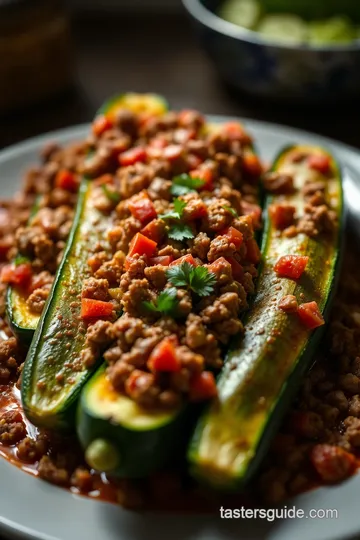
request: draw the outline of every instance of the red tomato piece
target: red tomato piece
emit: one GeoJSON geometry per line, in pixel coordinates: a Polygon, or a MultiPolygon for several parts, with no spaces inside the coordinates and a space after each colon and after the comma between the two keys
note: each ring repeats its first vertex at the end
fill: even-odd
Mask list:
{"type": "Polygon", "coordinates": [[[95,135],[98,136],[102,135],[104,132],[112,128],[113,126],[111,120],[104,115],[101,115],[96,117],[92,125],[92,130],[95,135]]]}
{"type": "Polygon", "coordinates": [[[282,230],[290,226],[294,223],[294,217],[296,210],[294,206],[286,204],[271,204],[268,210],[270,218],[273,224],[276,229],[282,230]]]}
{"type": "Polygon", "coordinates": [[[180,125],[185,127],[187,128],[192,125],[193,125],[195,119],[197,120],[197,124],[203,123],[203,117],[200,117],[198,112],[194,110],[190,109],[183,109],[178,115],[178,120],[180,125]]]}
{"type": "Polygon", "coordinates": [[[170,337],[166,337],[157,345],[155,347],[151,353],[149,359],[147,363],[148,367],[153,371],[175,372],[181,370],[181,362],[178,358],[176,354],[176,344],[174,340],[170,337]]]}
{"type": "Polygon", "coordinates": [[[173,266],[181,264],[185,262],[187,262],[192,265],[195,266],[197,266],[197,264],[195,260],[191,254],[187,254],[177,259],[170,264],[170,266],[173,266]]]}
{"type": "Polygon", "coordinates": [[[263,170],[262,165],[259,158],[253,153],[246,153],[243,158],[243,168],[246,174],[250,175],[248,176],[256,177],[260,176],[263,170]]]}
{"type": "Polygon", "coordinates": [[[190,401],[202,401],[213,398],[217,395],[217,390],[215,378],[212,372],[204,371],[199,374],[193,376],[190,383],[189,396],[190,401]]]}
{"type": "Polygon", "coordinates": [[[164,236],[165,229],[163,223],[164,222],[159,223],[160,220],[153,220],[145,226],[141,231],[142,234],[147,237],[159,244],[164,236]]]}
{"type": "Polygon", "coordinates": [[[209,168],[203,167],[205,168],[197,169],[193,170],[189,173],[191,177],[196,178],[198,178],[204,181],[204,183],[199,190],[213,191],[214,187],[213,180],[214,182],[214,175],[213,171],[209,168]]]}
{"type": "Polygon", "coordinates": [[[168,140],[164,137],[160,135],[154,138],[149,142],[149,146],[150,146],[155,149],[164,149],[168,144],[168,140]]]}
{"type": "Polygon", "coordinates": [[[228,261],[223,257],[219,257],[219,258],[215,260],[215,261],[208,265],[208,270],[213,273],[219,276],[224,268],[224,265],[227,266],[226,264],[228,261]]]}
{"type": "Polygon", "coordinates": [[[119,162],[121,166],[128,166],[133,165],[138,162],[145,162],[147,157],[147,153],[145,149],[142,147],[134,147],[120,154],[118,157],[119,162]]]}
{"type": "Polygon", "coordinates": [[[190,140],[195,138],[196,136],[196,131],[192,129],[179,128],[175,130],[173,137],[174,137],[174,141],[179,144],[184,144],[188,142],[190,140]]]}
{"type": "Polygon", "coordinates": [[[348,477],[354,472],[356,465],[356,460],[354,456],[342,448],[327,444],[318,444],[311,450],[310,459],[315,469],[323,481],[329,483],[336,483],[348,477]]]}
{"type": "Polygon", "coordinates": [[[150,262],[151,265],[156,265],[169,266],[172,261],[173,261],[173,257],[169,255],[170,256],[159,256],[151,258],[149,262],[150,262]]]}
{"type": "Polygon", "coordinates": [[[77,192],[79,185],[78,181],[74,173],[66,169],[62,169],[56,174],[55,181],[55,186],[64,190],[72,192],[77,192]]]}
{"type": "Polygon", "coordinates": [[[292,279],[299,279],[305,270],[307,263],[308,265],[309,257],[307,256],[287,255],[279,258],[279,259],[274,266],[274,269],[278,276],[287,278],[292,279]]]}
{"type": "Polygon", "coordinates": [[[106,302],[98,300],[86,298],[82,298],[81,303],[81,319],[99,319],[106,318],[112,315],[113,311],[113,306],[110,302],[106,302]]]}
{"type": "Polygon", "coordinates": [[[145,255],[149,257],[153,256],[155,252],[157,247],[157,243],[138,232],[134,237],[129,246],[128,256],[131,257],[136,254],[145,255]]]}
{"type": "Polygon", "coordinates": [[[250,239],[246,241],[246,260],[256,265],[260,263],[261,259],[261,252],[257,242],[254,238],[250,238],[250,239]]]}
{"type": "Polygon", "coordinates": [[[231,257],[225,257],[226,261],[230,263],[232,270],[232,274],[234,279],[239,282],[241,283],[243,281],[244,275],[244,271],[242,266],[235,258],[231,257]]]}
{"type": "Polygon", "coordinates": [[[251,217],[252,218],[253,226],[256,230],[257,229],[261,227],[262,215],[262,211],[260,206],[256,204],[250,203],[244,200],[242,201],[241,202],[241,211],[242,215],[247,215],[251,217]]]}
{"type": "Polygon", "coordinates": [[[6,283],[22,288],[26,288],[29,284],[31,280],[32,274],[32,267],[30,263],[24,263],[17,265],[13,264],[9,264],[4,266],[1,271],[0,282],[6,283]]]}
{"type": "Polygon", "coordinates": [[[157,214],[154,206],[147,194],[141,193],[133,197],[129,200],[128,204],[131,214],[137,219],[143,223],[146,223],[156,218],[157,214]]]}
{"type": "Polygon", "coordinates": [[[190,170],[191,170],[195,169],[199,167],[203,161],[204,160],[200,157],[194,154],[188,154],[187,159],[188,166],[190,170]]]}
{"type": "Polygon", "coordinates": [[[298,314],[302,322],[306,327],[310,329],[314,329],[325,324],[325,322],[322,313],[321,313],[317,303],[314,301],[306,303],[300,304],[298,308],[298,314]]]}
{"type": "Polygon", "coordinates": [[[330,170],[331,166],[331,160],[330,156],[317,154],[313,154],[308,157],[307,163],[309,167],[310,168],[319,172],[322,174],[326,175],[330,170]]]}
{"type": "Polygon", "coordinates": [[[243,243],[243,234],[235,228],[231,226],[226,229],[226,230],[221,232],[220,234],[228,237],[231,242],[235,245],[236,249],[239,249],[243,243]]]}
{"type": "Polygon", "coordinates": [[[168,160],[170,161],[174,161],[178,159],[181,155],[183,151],[183,148],[179,145],[172,144],[166,147],[165,147],[162,153],[163,157],[168,160]]]}
{"type": "Polygon", "coordinates": [[[126,271],[128,271],[132,263],[136,261],[136,259],[132,257],[127,256],[125,259],[124,263],[124,267],[126,271]]]}

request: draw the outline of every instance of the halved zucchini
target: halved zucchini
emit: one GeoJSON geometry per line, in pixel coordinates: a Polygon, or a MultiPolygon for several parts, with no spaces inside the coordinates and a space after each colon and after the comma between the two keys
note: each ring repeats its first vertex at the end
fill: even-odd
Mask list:
{"type": "MultiPolygon", "coordinates": [[[[22,377],[22,401],[25,414],[34,425],[52,429],[70,428],[74,420],[75,406],[82,387],[97,367],[85,368],[80,361],[80,354],[85,342],[85,327],[80,324],[81,296],[83,281],[91,275],[87,261],[100,241],[104,249],[110,251],[110,246],[105,242],[106,234],[112,223],[112,218],[103,214],[94,207],[94,194],[93,180],[83,177],[80,187],[75,216],[62,261],[55,277],[54,283],[30,347],[24,366],[22,377]]],[[[100,113],[103,114],[126,107],[126,103],[137,110],[140,101],[141,111],[145,109],[146,98],[141,95],[129,97],[125,94],[120,96],[118,105],[115,97],[101,108],[100,113]]],[[[154,111],[154,98],[150,98],[149,111],[154,111]]]]}
{"type": "MultiPolygon", "coordinates": [[[[284,295],[295,295],[299,304],[316,300],[321,311],[326,318],[334,294],[340,259],[343,200],[341,175],[335,160],[331,158],[332,177],[327,180],[326,197],[338,217],[338,226],[334,234],[311,238],[302,234],[289,238],[278,233],[268,218],[262,246],[263,261],[257,285],[257,291],[253,304],[244,321],[246,331],[243,339],[230,351],[218,380],[218,398],[200,419],[188,451],[188,459],[192,474],[207,483],[221,489],[237,489],[245,484],[252,476],[263,458],[293,395],[309,365],[321,335],[321,330],[316,330],[312,333],[302,324],[297,314],[286,314],[277,307],[284,295]],[[309,255],[309,261],[305,272],[299,280],[279,279],[274,270],[274,265],[282,255],[309,255]]],[[[272,170],[293,173],[297,189],[301,189],[306,178],[305,164],[291,162],[296,152],[329,156],[325,150],[308,146],[286,148],[276,160],[272,170]]],[[[299,215],[303,214],[305,202],[303,194],[298,190],[289,195],[269,197],[267,203],[286,202],[295,206],[299,215]]]]}
{"type": "Polygon", "coordinates": [[[184,407],[171,411],[151,411],[141,408],[131,399],[114,391],[102,367],[84,388],[80,400],[77,416],[77,433],[80,441],[85,451],[85,456],[89,465],[96,469],[123,477],[143,477],[173,461],[178,457],[184,454],[187,438],[190,434],[189,413],[184,407]],[[110,452],[116,459],[110,460],[106,457],[110,452]]]}

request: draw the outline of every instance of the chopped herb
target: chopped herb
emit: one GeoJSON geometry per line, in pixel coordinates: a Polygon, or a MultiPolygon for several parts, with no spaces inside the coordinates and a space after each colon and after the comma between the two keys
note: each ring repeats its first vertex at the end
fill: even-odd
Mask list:
{"type": "Polygon", "coordinates": [[[176,298],[177,294],[176,288],[172,287],[161,292],[157,298],[156,302],[150,302],[144,301],[143,304],[145,308],[149,311],[153,313],[169,315],[174,315],[178,303],[176,298]]]}
{"type": "Polygon", "coordinates": [[[204,185],[205,181],[199,178],[194,177],[194,178],[187,174],[181,174],[181,175],[174,177],[172,181],[171,191],[172,195],[177,197],[188,193],[193,192],[204,185]]]}
{"type": "Polygon", "coordinates": [[[239,217],[237,211],[233,208],[229,206],[225,205],[224,204],[223,208],[231,213],[235,219],[236,218],[239,217]]]}
{"type": "Polygon", "coordinates": [[[30,261],[28,257],[20,255],[18,255],[15,259],[14,263],[15,265],[16,266],[20,266],[18,265],[29,263],[30,261]]]}
{"type": "Polygon", "coordinates": [[[165,214],[161,214],[159,217],[164,220],[170,219],[179,220],[181,219],[184,210],[187,204],[186,202],[181,200],[181,199],[176,198],[173,203],[174,205],[174,210],[171,210],[165,214]]]}
{"type": "Polygon", "coordinates": [[[109,189],[107,185],[106,184],[102,184],[102,189],[106,197],[111,201],[115,203],[118,203],[120,200],[120,194],[109,189]]]}
{"type": "Polygon", "coordinates": [[[214,273],[208,271],[207,267],[201,266],[195,267],[187,262],[182,263],[182,264],[169,268],[166,273],[167,277],[171,284],[177,287],[184,287],[188,288],[198,295],[201,296],[209,296],[214,291],[214,287],[216,283],[216,277],[214,273]]]}
{"type": "Polygon", "coordinates": [[[171,226],[168,232],[168,237],[173,240],[178,241],[182,241],[186,239],[190,239],[194,238],[194,234],[190,226],[179,222],[171,226]]]}

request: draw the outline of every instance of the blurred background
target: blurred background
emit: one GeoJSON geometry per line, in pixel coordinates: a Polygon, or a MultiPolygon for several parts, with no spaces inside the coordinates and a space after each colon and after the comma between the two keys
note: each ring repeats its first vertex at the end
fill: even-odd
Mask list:
{"type": "MultiPolygon", "coordinates": [[[[344,141],[360,148],[359,106],[360,72],[360,47],[357,36],[340,52],[325,48],[312,52],[311,47],[290,43],[265,42],[253,31],[223,20],[210,12],[220,13],[221,3],[215,1],[185,0],[186,10],[182,0],[24,0],[0,0],[0,148],[34,135],[91,120],[93,113],[105,98],[120,91],[151,91],[163,94],[174,108],[198,108],[207,114],[221,114],[260,119],[306,129],[344,141]],[[332,72],[324,74],[321,67],[330,65],[332,72]]],[[[283,10],[295,3],[282,0],[283,10]]],[[[324,0],[312,0],[313,5],[324,0]]],[[[291,24],[289,34],[294,34],[291,24]]]]}

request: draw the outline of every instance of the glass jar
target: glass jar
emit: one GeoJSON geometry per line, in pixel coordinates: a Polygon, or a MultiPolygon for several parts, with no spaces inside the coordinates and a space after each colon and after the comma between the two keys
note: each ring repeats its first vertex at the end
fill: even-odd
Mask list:
{"type": "Polygon", "coordinates": [[[61,2],[57,0],[0,0],[0,112],[2,113],[37,102],[52,95],[60,92],[68,87],[72,80],[72,57],[70,41],[69,23],[61,2]]]}

